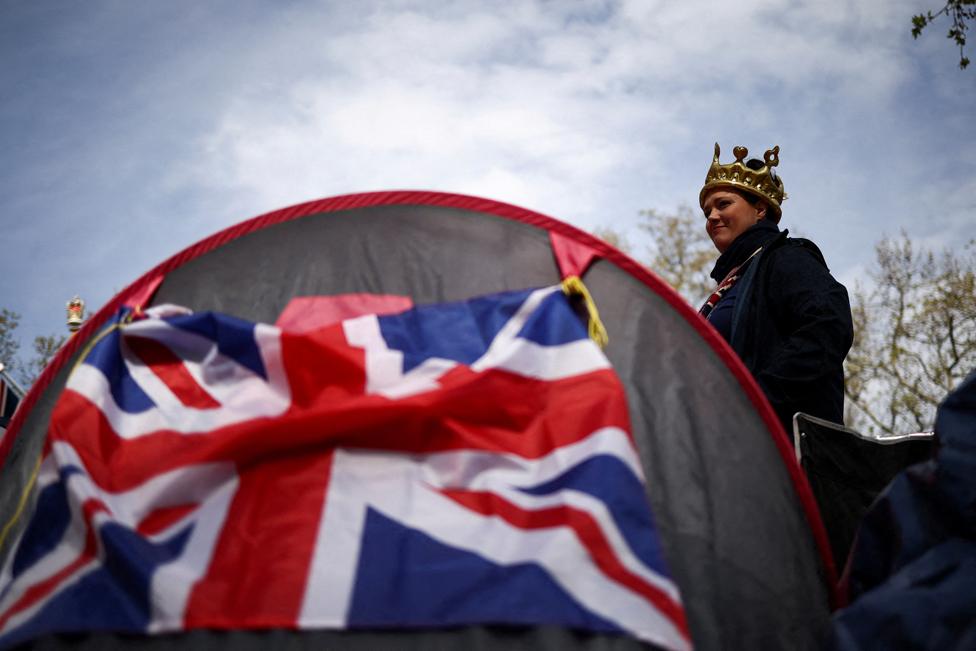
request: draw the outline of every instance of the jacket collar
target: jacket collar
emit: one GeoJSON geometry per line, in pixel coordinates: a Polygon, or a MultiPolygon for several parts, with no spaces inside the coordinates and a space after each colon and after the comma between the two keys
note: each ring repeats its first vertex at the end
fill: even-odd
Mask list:
{"type": "Polygon", "coordinates": [[[716,262],[710,274],[716,282],[720,282],[734,267],[743,263],[759,248],[764,246],[779,236],[785,236],[788,231],[780,231],[778,227],[773,221],[763,219],[759,221],[737,237],[716,262]]]}

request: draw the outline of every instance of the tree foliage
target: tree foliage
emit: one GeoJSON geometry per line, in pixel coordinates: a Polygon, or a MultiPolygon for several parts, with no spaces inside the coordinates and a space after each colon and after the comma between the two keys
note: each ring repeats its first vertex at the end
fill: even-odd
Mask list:
{"type": "Polygon", "coordinates": [[[612,228],[613,227],[603,226],[594,230],[593,234],[600,238],[612,246],[629,255],[633,253],[630,243],[625,234],[612,228]]]}
{"type": "Polygon", "coordinates": [[[648,236],[644,257],[635,253],[636,247],[626,234],[611,227],[604,226],[594,230],[594,234],[613,246],[637,259],[665,281],[695,307],[705,300],[716,284],[708,275],[718,255],[704,229],[703,221],[696,211],[686,205],[681,205],[672,213],[652,209],[640,211],[639,229],[648,236]]]}
{"type": "Polygon", "coordinates": [[[7,373],[23,384],[30,386],[67,339],[63,336],[53,335],[35,337],[32,348],[34,353],[25,365],[20,358],[20,341],[15,334],[20,322],[20,315],[6,308],[0,308],[0,359],[7,373]]]}
{"type": "Polygon", "coordinates": [[[17,369],[20,344],[14,333],[19,325],[20,315],[3,307],[0,311],[0,360],[8,372],[13,372],[17,369]]]}
{"type": "Polygon", "coordinates": [[[949,391],[958,385],[976,365],[976,252],[972,243],[960,254],[947,250],[938,255],[917,248],[903,232],[899,239],[885,238],[876,245],[876,261],[870,275],[875,285],[869,290],[858,288],[853,295],[852,308],[855,324],[855,342],[846,363],[848,422],[858,430],[898,434],[932,429],[937,406],[949,391]]]}
{"type": "Polygon", "coordinates": [[[916,40],[924,29],[939,17],[944,15],[950,18],[952,22],[947,34],[947,38],[951,39],[958,45],[960,53],[959,67],[964,70],[971,62],[965,55],[966,35],[970,21],[976,18],[976,0],[947,0],[944,6],[937,12],[927,11],[923,14],[913,15],[912,20],[912,35],[916,40]]]}
{"type": "Polygon", "coordinates": [[[687,300],[696,306],[705,300],[716,284],[708,275],[718,255],[705,231],[704,222],[698,212],[683,204],[673,214],[652,210],[645,210],[640,213],[642,220],[639,227],[650,237],[648,266],[674,288],[687,300]]]}
{"type": "Polygon", "coordinates": [[[67,337],[58,335],[50,335],[46,336],[36,336],[33,342],[33,355],[22,372],[23,379],[27,385],[32,385],[37,378],[65,342],[67,337]]]}

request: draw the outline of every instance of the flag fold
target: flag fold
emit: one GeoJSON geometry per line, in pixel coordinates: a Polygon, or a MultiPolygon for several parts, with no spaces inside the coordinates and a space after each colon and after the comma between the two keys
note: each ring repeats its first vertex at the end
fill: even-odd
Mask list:
{"type": "Polygon", "coordinates": [[[0,569],[0,649],[55,632],[114,631],[150,634],[200,628],[417,628],[488,624],[555,625],[595,632],[628,635],[671,649],[691,648],[680,596],[665,567],[629,425],[625,393],[609,363],[558,286],[417,307],[398,313],[355,317],[320,328],[289,329],[168,306],[149,309],[141,319],[125,312],[99,336],[72,373],[54,411],[35,485],[37,505],[0,569]]]}

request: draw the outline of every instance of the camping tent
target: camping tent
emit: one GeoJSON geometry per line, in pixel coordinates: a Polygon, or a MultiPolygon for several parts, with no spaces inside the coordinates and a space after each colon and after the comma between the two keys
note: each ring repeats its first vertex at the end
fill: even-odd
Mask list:
{"type": "MultiPolygon", "coordinates": [[[[120,306],[173,304],[230,314],[253,321],[274,323],[293,297],[345,294],[405,295],[416,305],[460,300],[495,292],[551,285],[574,273],[582,275],[610,336],[605,352],[625,387],[632,425],[665,557],[682,594],[694,643],[700,649],[813,648],[828,617],[835,573],[822,524],[787,437],[753,379],[721,338],[667,284],[620,252],[574,227],[518,207],[475,197],[427,192],[381,192],[324,199],[269,213],[223,231],[170,258],[127,287],[87,322],[37,381],[0,446],[0,516],[8,530],[0,552],[2,562],[31,508],[29,484],[51,415],[74,361],[120,306]]],[[[290,648],[456,648],[645,648],[638,641],[545,627],[515,628],[476,626],[445,630],[385,631],[193,631],[157,639],[99,633],[49,641],[55,647],[83,644],[88,648],[148,645],[208,649],[229,644],[239,649],[288,644],[290,648]]]]}

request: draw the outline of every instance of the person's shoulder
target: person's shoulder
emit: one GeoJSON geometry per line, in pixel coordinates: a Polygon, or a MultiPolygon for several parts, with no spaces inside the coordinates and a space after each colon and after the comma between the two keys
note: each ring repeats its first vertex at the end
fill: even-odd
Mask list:
{"type": "Polygon", "coordinates": [[[796,238],[790,237],[784,232],[783,236],[776,240],[770,252],[773,259],[781,262],[796,261],[808,262],[813,260],[829,272],[829,268],[821,249],[812,241],[805,238],[796,238]]]}

